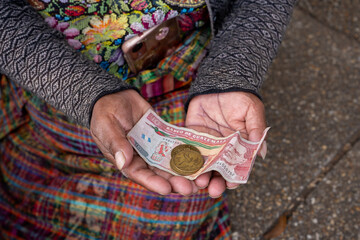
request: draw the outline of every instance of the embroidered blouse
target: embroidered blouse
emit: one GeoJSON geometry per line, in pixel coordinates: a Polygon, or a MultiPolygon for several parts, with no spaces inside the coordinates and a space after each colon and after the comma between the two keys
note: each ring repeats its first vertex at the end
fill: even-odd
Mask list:
{"type": "MultiPolygon", "coordinates": [[[[110,0],[103,1],[97,0],[28,0],[32,3],[20,0],[0,0],[0,72],[57,108],[83,126],[89,126],[93,105],[102,96],[126,89],[136,88],[126,82],[129,72],[125,65],[118,46],[126,39],[155,25],[162,21],[178,15],[191,16],[191,12],[197,12],[207,6],[209,12],[213,37],[209,49],[209,53],[201,63],[196,78],[192,83],[190,91],[190,98],[200,94],[231,91],[247,91],[258,95],[265,74],[276,53],[296,0],[269,1],[265,0],[209,0],[205,4],[205,0],[130,0],[126,1],[110,0]]],[[[192,26],[202,25],[202,19],[192,19],[192,26]]]]}

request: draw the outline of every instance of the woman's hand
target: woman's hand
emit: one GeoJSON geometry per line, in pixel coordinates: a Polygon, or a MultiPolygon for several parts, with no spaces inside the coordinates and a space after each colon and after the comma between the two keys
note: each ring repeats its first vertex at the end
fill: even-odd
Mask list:
{"type": "MultiPolygon", "coordinates": [[[[185,123],[187,127],[216,136],[223,137],[230,135],[236,131],[240,131],[243,138],[256,142],[260,140],[266,127],[264,106],[260,99],[253,94],[245,92],[226,92],[228,93],[207,94],[194,97],[190,102],[185,123]]],[[[238,184],[231,183],[224,180],[218,172],[208,172],[198,177],[195,181],[196,185],[200,188],[204,188],[208,186],[209,195],[212,197],[219,197],[227,188],[231,189],[236,188],[238,184]]],[[[264,154],[266,153],[266,144],[263,144],[261,152],[264,154]]]]}
{"type": "Polygon", "coordinates": [[[117,166],[128,178],[150,190],[158,193],[164,195],[174,192],[184,195],[188,195],[198,190],[197,186],[193,182],[182,177],[174,176],[166,172],[148,165],[142,158],[135,154],[131,145],[126,138],[127,134],[137,122],[146,112],[151,107],[148,102],[141,97],[135,90],[127,90],[116,93],[107,95],[99,99],[94,106],[90,126],[90,131],[97,145],[106,158],[117,166]]]}

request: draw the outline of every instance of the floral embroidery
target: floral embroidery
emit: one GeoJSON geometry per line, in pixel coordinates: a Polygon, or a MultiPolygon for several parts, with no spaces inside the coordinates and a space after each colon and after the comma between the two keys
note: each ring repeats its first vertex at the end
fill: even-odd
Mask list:
{"type": "Polygon", "coordinates": [[[149,6],[149,2],[145,0],[133,0],[130,5],[133,9],[140,11],[144,9],[149,6]]]}
{"type": "MultiPolygon", "coordinates": [[[[122,43],[127,39],[169,19],[177,16],[194,12],[205,9],[205,0],[174,0],[170,1],[166,0],[28,0],[42,15],[50,26],[62,32],[66,37],[68,42],[73,48],[78,50],[97,63],[109,72],[125,80],[130,73],[128,69],[121,50],[122,43]],[[179,1],[184,3],[184,6],[180,6],[179,1]],[[187,1],[190,5],[186,5],[187,1]]],[[[192,27],[183,29],[188,30],[192,27]]],[[[198,23],[192,23],[194,24],[201,25],[198,23]]]]}
{"type": "Polygon", "coordinates": [[[165,0],[168,4],[177,5],[181,7],[198,7],[202,5],[203,3],[203,1],[201,0],[165,0]]]}
{"type": "Polygon", "coordinates": [[[92,17],[90,21],[90,27],[85,28],[82,33],[86,36],[82,42],[85,46],[92,43],[98,43],[102,42],[109,41],[113,42],[114,40],[122,38],[126,33],[125,29],[128,27],[128,20],[126,15],[122,15],[118,17],[114,14],[109,15],[105,15],[103,19],[97,16],[92,17]]]}
{"type": "Polygon", "coordinates": [[[136,22],[132,23],[130,27],[134,34],[137,34],[143,32],[148,29],[152,28],[152,27],[161,23],[167,20],[177,16],[178,14],[177,12],[172,10],[170,11],[166,14],[160,10],[158,10],[156,11],[150,15],[144,15],[141,20],[141,22],[136,22]]]}
{"type": "Polygon", "coordinates": [[[69,6],[69,7],[65,9],[65,14],[69,16],[80,16],[84,14],[85,12],[85,8],[81,6],[69,6]]]}
{"type": "Polygon", "coordinates": [[[82,46],[82,44],[79,40],[75,39],[74,38],[78,36],[80,33],[80,31],[78,29],[74,28],[69,28],[70,24],[67,22],[61,22],[59,23],[56,18],[52,17],[47,17],[45,20],[48,24],[51,27],[57,29],[57,30],[62,32],[66,37],[69,44],[71,46],[75,49],[79,50],[82,46]]]}

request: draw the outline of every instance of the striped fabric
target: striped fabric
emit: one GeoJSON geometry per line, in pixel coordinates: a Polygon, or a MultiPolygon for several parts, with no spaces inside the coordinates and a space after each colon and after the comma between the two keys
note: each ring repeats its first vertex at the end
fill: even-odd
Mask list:
{"type": "MultiPolygon", "coordinates": [[[[61,113],[16,85],[4,76],[1,77],[0,125],[0,238],[9,239],[177,239],[230,239],[227,205],[224,198],[211,199],[205,190],[188,197],[175,194],[163,196],[150,192],[121,175],[101,154],[92,139],[88,130],[72,123],[61,113]]],[[[185,116],[183,103],[188,95],[188,90],[182,90],[149,100],[159,115],[172,124],[183,125],[185,116]]]]}
{"type": "Polygon", "coordinates": [[[195,30],[188,36],[185,39],[177,48],[173,54],[165,58],[153,69],[141,71],[137,76],[127,79],[128,83],[141,89],[141,92],[144,97],[149,98],[161,95],[189,84],[195,77],[198,66],[206,54],[206,48],[210,42],[211,30],[209,26],[195,30]]]}

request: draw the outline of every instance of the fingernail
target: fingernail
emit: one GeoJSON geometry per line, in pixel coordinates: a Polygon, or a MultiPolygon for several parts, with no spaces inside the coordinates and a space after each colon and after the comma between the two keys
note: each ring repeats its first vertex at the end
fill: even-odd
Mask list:
{"type": "Polygon", "coordinates": [[[192,192],[193,194],[197,193],[199,189],[197,185],[193,182],[192,183],[193,191],[192,192]]]}
{"type": "Polygon", "coordinates": [[[123,151],[120,151],[116,152],[115,156],[115,160],[117,168],[120,170],[122,169],[125,163],[125,157],[123,153],[121,152],[123,151]]]}
{"type": "Polygon", "coordinates": [[[266,141],[264,141],[261,147],[260,152],[260,156],[264,159],[265,159],[267,152],[267,146],[266,141]]]}
{"type": "Polygon", "coordinates": [[[219,198],[223,195],[221,194],[217,196],[211,196],[209,193],[209,197],[213,198],[214,199],[219,198]]]}
{"type": "Polygon", "coordinates": [[[217,196],[211,196],[209,193],[209,197],[213,198],[217,198],[221,197],[223,193],[221,193],[217,196]]]}

